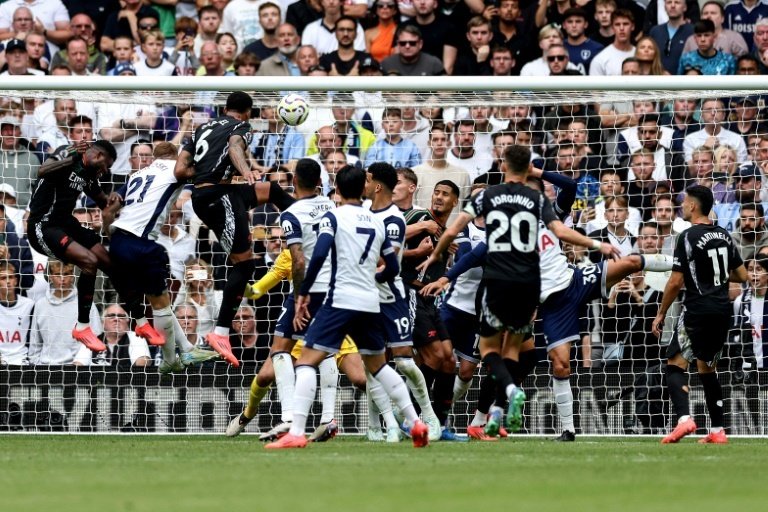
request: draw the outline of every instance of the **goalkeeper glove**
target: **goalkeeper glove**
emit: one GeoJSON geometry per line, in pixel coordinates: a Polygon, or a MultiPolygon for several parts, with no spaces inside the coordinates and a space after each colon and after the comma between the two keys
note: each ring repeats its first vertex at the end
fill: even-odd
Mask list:
{"type": "Polygon", "coordinates": [[[245,297],[251,300],[257,300],[261,298],[264,294],[264,293],[261,289],[257,287],[255,283],[246,285],[245,291],[244,293],[245,297]]]}

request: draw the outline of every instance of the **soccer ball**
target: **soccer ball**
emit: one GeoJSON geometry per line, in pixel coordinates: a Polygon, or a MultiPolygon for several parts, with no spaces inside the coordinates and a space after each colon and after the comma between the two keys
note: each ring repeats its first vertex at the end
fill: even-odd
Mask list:
{"type": "Polygon", "coordinates": [[[309,106],[305,98],[297,94],[292,93],[284,96],[280,101],[277,108],[277,113],[280,119],[288,125],[293,126],[301,125],[307,118],[309,114],[309,106]]]}

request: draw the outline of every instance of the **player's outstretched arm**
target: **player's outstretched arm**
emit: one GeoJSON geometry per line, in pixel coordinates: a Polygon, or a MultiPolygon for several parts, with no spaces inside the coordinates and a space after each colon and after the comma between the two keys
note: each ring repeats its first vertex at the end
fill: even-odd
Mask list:
{"type": "Polygon", "coordinates": [[[274,264],[265,275],[254,284],[246,286],[245,297],[252,300],[258,300],[266,293],[273,288],[284,279],[289,278],[291,274],[291,261],[290,252],[286,249],[281,252],[274,264]]]}
{"type": "Polygon", "coordinates": [[[437,245],[433,250],[431,255],[422,263],[416,267],[417,271],[422,273],[426,271],[430,265],[438,261],[442,255],[449,247],[455,239],[466,227],[473,219],[474,217],[466,211],[462,211],[453,223],[447,227],[438,241],[437,245]]]}
{"type": "Polygon", "coordinates": [[[602,242],[594,240],[567,227],[561,221],[557,220],[549,223],[548,228],[560,239],[566,242],[593,250],[598,250],[604,255],[618,259],[621,255],[619,248],[612,245],[606,242],[602,242]]]}
{"type": "Polygon", "coordinates": [[[122,199],[118,194],[114,193],[109,196],[106,206],[102,210],[102,234],[109,236],[110,232],[110,228],[123,204],[122,199]]]}
{"type": "Polygon", "coordinates": [[[684,284],[684,280],[683,273],[679,271],[673,271],[665,287],[660,307],[652,325],[652,332],[658,337],[660,337],[662,333],[664,320],[667,312],[678,295],[684,284]]]}

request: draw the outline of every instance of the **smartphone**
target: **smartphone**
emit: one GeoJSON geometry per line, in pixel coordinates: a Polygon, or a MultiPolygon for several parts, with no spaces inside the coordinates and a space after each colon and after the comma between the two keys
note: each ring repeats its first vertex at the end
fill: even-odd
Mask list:
{"type": "Polygon", "coordinates": [[[189,37],[195,37],[196,35],[196,30],[193,28],[188,28],[184,30],[184,34],[189,37]]]}
{"type": "Polygon", "coordinates": [[[205,280],[209,277],[207,271],[203,270],[194,270],[192,271],[191,272],[191,279],[194,280],[205,280]]]}
{"type": "Polygon", "coordinates": [[[5,244],[6,240],[6,234],[4,233],[0,233],[0,244],[5,244]]]}

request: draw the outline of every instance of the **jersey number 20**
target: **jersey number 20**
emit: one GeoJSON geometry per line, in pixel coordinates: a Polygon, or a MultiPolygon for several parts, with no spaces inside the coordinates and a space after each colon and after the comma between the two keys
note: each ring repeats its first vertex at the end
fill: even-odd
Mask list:
{"type": "Polygon", "coordinates": [[[533,252],[536,248],[537,236],[535,229],[537,225],[537,219],[532,213],[525,211],[519,212],[510,217],[503,212],[498,210],[493,210],[486,217],[486,223],[488,227],[496,225],[488,235],[488,252],[511,252],[513,246],[518,252],[527,253],[533,252]],[[527,241],[523,241],[521,235],[521,228],[527,223],[527,241]],[[499,239],[508,233],[511,242],[500,242],[499,239]]]}

